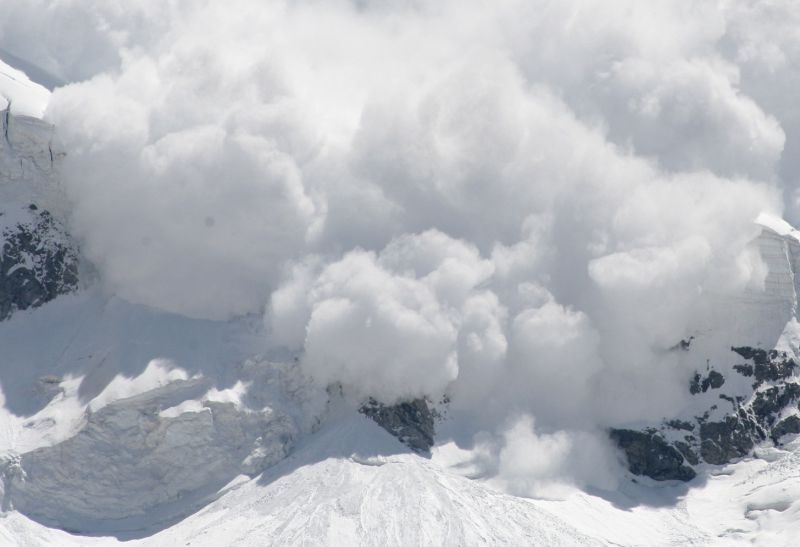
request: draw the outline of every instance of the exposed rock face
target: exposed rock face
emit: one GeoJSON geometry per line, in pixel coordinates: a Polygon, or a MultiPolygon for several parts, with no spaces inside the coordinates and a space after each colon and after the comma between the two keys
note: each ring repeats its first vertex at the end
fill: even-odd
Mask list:
{"type": "Polygon", "coordinates": [[[62,294],[74,291],[78,285],[78,256],[75,246],[64,228],[48,211],[40,210],[33,204],[21,210],[19,208],[0,210],[0,294],[0,320],[6,319],[16,310],[23,310],[39,306],[62,294]]]}
{"type": "Polygon", "coordinates": [[[747,455],[754,445],[753,437],[758,435],[757,425],[751,420],[737,416],[729,416],[721,422],[701,423],[699,431],[700,447],[700,452],[702,459],[709,463],[719,465],[727,463],[734,459],[747,455]]]}
{"type": "MultiPolygon", "coordinates": [[[[631,472],[658,480],[674,479],[689,480],[694,476],[694,471],[685,466],[703,462],[720,465],[748,455],[757,444],[769,439],[777,444],[783,435],[800,432],[800,405],[800,386],[792,377],[797,366],[793,359],[784,352],[747,347],[736,347],[731,350],[746,361],[733,366],[734,373],[753,379],[751,396],[747,397],[719,394],[719,403],[714,404],[701,416],[696,416],[691,420],[667,420],[657,429],[647,429],[643,431],[623,430],[611,430],[611,437],[626,454],[631,472]],[[711,416],[720,412],[720,405],[731,405],[722,418],[713,420],[711,416]]],[[[720,372],[712,370],[704,377],[696,372],[689,385],[690,394],[697,395],[721,388],[726,380],[720,372]]]]}
{"type": "Polygon", "coordinates": [[[64,217],[66,202],[58,178],[58,166],[63,155],[53,143],[54,126],[36,118],[11,114],[10,107],[0,111],[0,220],[0,321],[6,319],[15,311],[39,306],[61,294],[74,290],[77,286],[77,246],[58,219],[64,217]]]}
{"type": "Polygon", "coordinates": [[[780,441],[781,437],[788,434],[796,434],[800,433],[800,416],[792,415],[781,421],[772,429],[772,439],[777,445],[780,441]]]}
{"type": "Polygon", "coordinates": [[[747,363],[734,366],[734,370],[747,377],[754,376],[754,382],[753,387],[756,388],[766,381],[779,381],[791,376],[797,367],[796,363],[785,354],[782,354],[776,350],[767,351],[762,349],[747,347],[733,347],[732,350],[746,359],[752,361],[752,364],[747,363]]]}
{"type": "Polygon", "coordinates": [[[724,385],[724,379],[723,375],[716,371],[711,370],[704,379],[699,373],[696,372],[690,384],[690,393],[695,394],[707,392],[710,389],[717,389],[724,385]]]}
{"type": "Polygon", "coordinates": [[[134,397],[114,402],[88,415],[84,426],[76,435],[58,444],[19,455],[10,454],[3,457],[3,504],[45,524],[75,531],[103,529],[113,531],[136,529],[141,518],[164,520],[179,516],[194,502],[201,501],[241,473],[254,475],[285,457],[293,445],[297,430],[294,421],[286,415],[268,408],[257,411],[240,410],[232,403],[195,400],[209,388],[200,380],[178,381],[134,397]],[[196,404],[190,409],[182,409],[174,405],[194,400],[196,404]]]}
{"type": "Polygon", "coordinates": [[[424,399],[416,399],[410,402],[405,402],[390,406],[384,405],[370,398],[359,411],[369,417],[384,429],[414,451],[423,453],[429,451],[434,442],[434,414],[424,399]]]}
{"type": "Polygon", "coordinates": [[[644,432],[622,429],[614,429],[610,433],[611,437],[626,454],[629,468],[635,475],[644,475],[657,480],[676,480],[687,481],[693,479],[696,475],[695,471],[684,463],[684,457],[679,450],[669,444],[655,432],[644,432]]]}

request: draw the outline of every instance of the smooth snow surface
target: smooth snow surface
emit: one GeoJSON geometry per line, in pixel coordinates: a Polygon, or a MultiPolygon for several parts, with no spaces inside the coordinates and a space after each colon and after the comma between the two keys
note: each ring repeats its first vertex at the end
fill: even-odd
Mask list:
{"type": "Polygon", "coordinates": [[[10,107],[12,113],[19,115],[41,118],[46,108],[50,95],[50,91],[38,83],[31,81],[25,73],[5,63],[0,54],[0,110],[4,110],[10,107]]]}

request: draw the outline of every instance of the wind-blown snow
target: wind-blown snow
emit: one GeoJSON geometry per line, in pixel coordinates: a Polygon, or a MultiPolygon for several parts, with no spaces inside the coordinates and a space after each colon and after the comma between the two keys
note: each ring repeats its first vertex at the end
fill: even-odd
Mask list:
{"type": "MultiPolygon", "coordinates": [[[[795,92],[800,86],[800,8],[796,1],[584,0],[458,0],[387,3],[379,0],[178,2],[174,1],[0,0],[0,56],[61,82],[51,93],[6,64],[0,64],[0,108],[10,102],[0,138],[0,200],[19,206],[35,202],[65,218],[107,299],[56,302],[48,312],[15,316],[0,328],[4,356],[0,368],[10,447],[26,454],[38,448],[48,470],[54,449],[77,455],[94,449],[80,437],[86,407],[101,413],[159,387],[206,377],[209,391],[156,411],[154,429],[181,422],[214,437],[219,430],[203,421],[217,404],[226,417],[273,406],[251,386],[270,384],[237,369],[248,356],[267,353],[288,361],[312,399],[279,405],[302,432],[314,429],[325,388],[336,385],[351,404],[372,396],[387,404],[415,396],[448,401],[453,425],[440,440],[472,451],[496,486],[522,495],[546,495],[562,483],[613,490],[621,477],[604,430],[695,411],[685,386],[693,371],[712,365],[722,369],[731,344],[797,347],[797,232],[778,218],[800,221],[800,119],[795,92]],[[40,348],[30,335],[45,330],[54,339],[40,348]],[[671,351],[683,340],[692,340],[693,352],[671,351]],[[581,452],[588,445],[597,459],[588,462],[581,452]]],[[[241,453],[226,463],[215,484],[238,473],[241,453]]],[[[46,472],[39,492],[32,481],[29,510],[52,485],[46,472]]],[[[141,444],[136,431],[125,442],[141,444]]],[[[291,537],[291,529],[267,537],[291,537]]]]}
{"type": "MultiPolygon", "coordinates": [[[[356,397],[370,393],[386,401],[423,394],[437,399],[446,390],[464,408],[488,397],[495,428],[507,420],[510,407],[531,414],[546,427],[571,427],[588,414],[601,426],[631,415],[660,416],[680,397],[687,370],[663,352],[696,329],[695,318],[717,298],[737,297],[763,280],[763,263],[748,244],[759,232],[753,221],[762,211],[781,214],[779,175],[784,143],[783,110],[765,107],[741,87],[736,71],[745,38],[725,31],[740,23],[741,13],[723,6],[700,8],[690,3],[660,3],[645,11],[632,2],[564,4],[454,2],[392,6],[375,3],[265,3],[237,0],[229,5],[199,4],[181,11],[147,1],[113,9],[99,3],[59,4],[41,15],[43,21],[72,16],[100,22],[80,40],[68,28],[28,49],[28,60],[74,82],[54,91],[47,112],[68,152],[63,164],[64,184],[72,205],[71,227],[107,289],[129,300],[196,317],[221,318],[268,309],[272,340],[300,350],[303,366],[322,384],[338,380],[356,397]],[[441,239],[434,258],[423,257],[430,233],[441,239]],[[395,263],[383,259],[403,245],[408,256],[395,263]],[[54,44],[68,37],[75,47],[61,52],[54,44]],[[655,36],[671,36],[656,48],[655,36]],[[627,401],[624,409],[605,401],[627,401]]],[[[0,47],[23,59],[24,40],[7,38],[0,47]]],[[[17,7],[5,25],[28,17],[17,7]]]]}

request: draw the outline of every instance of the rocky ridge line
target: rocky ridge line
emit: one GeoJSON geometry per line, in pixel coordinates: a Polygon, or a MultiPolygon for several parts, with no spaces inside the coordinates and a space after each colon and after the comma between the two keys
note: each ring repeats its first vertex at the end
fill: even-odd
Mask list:
{"type": "MultiPolygon", "coordinates": [[[[672,480],[689,481],[697,475],[694,466],[703,463],[721,465],[749,455],[759,443],[770,442],[779,446],[784,435],[800,433],[800,404],[800,385],[793,376],[798,364],[784,352],[743,346],[730,348],[744,361],[733,366],[734,372],[752,380],[752,395],[747,398],[719,393],[719,402],[711,406],[705,413],[690,420],[668,420],[659,426],[641,430],[623,429],[611,429],[610,437],[625,452],[630,472],[657,480],[672,480]],[[709,417],[721,405],[731,405],[723,419],[714,421],[709,417]]],[[[697,372],[689,383],[689,392],[694,395],[720,389],[726,380],[720,372],[712,370],[704,377],[697,372]]]]}

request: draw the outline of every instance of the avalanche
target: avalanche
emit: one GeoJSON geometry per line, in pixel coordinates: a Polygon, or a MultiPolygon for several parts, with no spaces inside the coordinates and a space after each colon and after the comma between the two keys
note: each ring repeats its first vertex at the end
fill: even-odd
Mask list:
{"type": "Polygon", "coordinates": [[[0,544],[17,546],[194,545],[794,545],[800,534],[800,232],[779,216],[797,220],[794,150],[798,124],[792,83],[797,81],[796,8],[781,2],[653,2],[647,9],[630,2],[407,2],[233,2],[224,4],[56,2],[0,0],[0,356],[0,544]]]}

